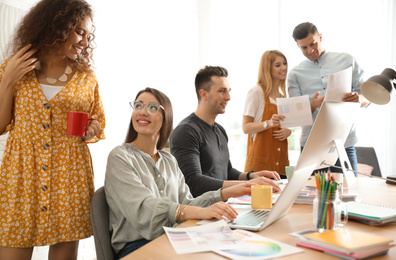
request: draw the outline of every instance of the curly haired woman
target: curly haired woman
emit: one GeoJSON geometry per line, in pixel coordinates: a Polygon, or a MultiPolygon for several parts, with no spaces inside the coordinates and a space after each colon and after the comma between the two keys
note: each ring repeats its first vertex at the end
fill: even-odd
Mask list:
{"type": "Polygon", "coordinates": [[[89,204],[94,191],[92,160],[87,144],[99,141],[104,138],[105,117],[96,78],[91,68],[93,36],[92,9],[84,0],[42,0],[25,16],[18,28],[10,45],[11,55],[0,67],[0,134],[9,133],[0,174],[0,253],[1,259],[31,259],[34,246],[49,245],[49,259],[76,259],[79,240],[93,235],[89,215],[89,204]],[[88,113],[94,119],[89,121],[84,137],[66,135],[67,117],[68,110],[88,113]]]}

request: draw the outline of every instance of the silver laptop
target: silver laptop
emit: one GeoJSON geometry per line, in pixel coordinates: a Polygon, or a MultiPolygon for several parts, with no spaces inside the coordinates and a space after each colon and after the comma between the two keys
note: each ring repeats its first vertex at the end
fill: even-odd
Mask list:
{"type": "Polygon", "coordinates": [[[319,112],[303,151],[297,163],[293,174],[271,210],[251,210],[238,216],[234,221],[228,223],[229,227],[255,231],[260,231],[282,217],[287,214],[301,190],[306,183],[313,171],[318,168],[324,168],[321,166],[324,162],[333,166],[339,157],[335,148],[334,140],[340,140],[344,143],[353,125],[354,120],[358,116],[360,103],[324,101],[319,112]],[[249,217],[262,219],[252,224],[247,224],[243,219],[249,217]]]}

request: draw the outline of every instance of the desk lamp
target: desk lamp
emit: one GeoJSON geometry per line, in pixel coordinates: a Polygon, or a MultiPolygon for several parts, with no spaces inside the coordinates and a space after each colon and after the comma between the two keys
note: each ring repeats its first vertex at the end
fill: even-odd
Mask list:
{"type": "MultiPolygon", "coordinates": [[[[361,85],[361,89],[363,96],[371,102],[375,104],[382,105],[389,103],[393,87],[396,88],[396,71],[390,68],[386,68],[380,75],[376,75],[371,77],[365,82],[361,85]]],[[[396,184],[396,176],[388,176],[386,183],[392,184],[396,184]]]]}
{"type": "Polygon", "coordinates": [[[371,77],[365,82],[361,85],[361,89],[363,96],[371,102],[375,104],[381,105],[386,104],[390,101],[390,96],[392,92],[393,87],[396,87],[396,72],[390,68],[386,68],[380,75],[376,75],[371,77]]]}

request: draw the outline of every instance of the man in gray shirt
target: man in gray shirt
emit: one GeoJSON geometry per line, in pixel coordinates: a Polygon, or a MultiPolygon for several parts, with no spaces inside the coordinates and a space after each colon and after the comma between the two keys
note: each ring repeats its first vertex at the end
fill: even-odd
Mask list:
{"type": "Polygon", "coordinates": [[[198,106],[196,111],[180,122],[171,135],[170,144],[171,153],[175,156],[182,172],[193,196],[196,197],[206,192],[231,186],[245,181],[249,181],[253,184],[263,184],[272,185],[275,192],[280,190],[279,186],[271,179],[280,180],[279,174],[273,171],[241,172],[232,167],[229,156],[228,143],[228,138],[226,132],[222,126],[215,122],[215,120],[218,114],[224,114],[227,104],[230,100],[230,92],[231,88],[227,79],[228,72],[225,68],[219,67],[206,66],[197,73],[195,80],[195,86],[198,99],[198,106]]]}
{"type": "MultiPolygon", "coordinates": [[[[363,71],[354,57],[349,54],[345,53],[327,52],[322,45],[322,34],[319,33],[315,25],[309,22],[305,22],[296,26],[293,32],[293,37],[303,54],[307,59],[302,62],[291,70],[288,76],[287,82],[288,92],[290,97],[308,95],[311,101],[311,107],[313,119],[315,120],[327,89],[327,83],[329,75],[345,69],[352,66],[352,77],[351,92],[346,94],[343,99],[344,102],[360,102],[362,107],[366,107],[369,103],[360,93],[360,86],[363,82],[363,71]]],[[[358,139],[356,133],[355,128],[353,127],[345,143],[345,149],[353,170],[357,171],[357,159],[354,145],[357,143],[358,139]]],[[[302,128],[301,147],[303,148],[311,130],[312,126],[305,126],[302,128]]],[[[331,167],[331,172],[342,172],[340,169],[331,167]]],[[[336,166],[340,166],[338,160],[336,166]]]]}

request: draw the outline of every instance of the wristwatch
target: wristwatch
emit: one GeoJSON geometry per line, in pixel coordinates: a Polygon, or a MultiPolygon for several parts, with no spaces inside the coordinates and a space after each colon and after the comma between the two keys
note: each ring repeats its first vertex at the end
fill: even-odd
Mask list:
{"type": "Polygon", "coordinates": [[[252,173],[256,171],[250,171],[249,172],[248,171],[246,176],[247,180],[251,180],[250,175],[252,173]]]}
{"type": "Polygon", "coordinates": [[[268,126],[267,120],[266,122],[265,120],[263,124],[264,128],[267,128],[268,126]]]}

